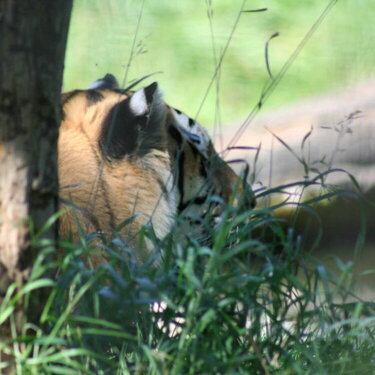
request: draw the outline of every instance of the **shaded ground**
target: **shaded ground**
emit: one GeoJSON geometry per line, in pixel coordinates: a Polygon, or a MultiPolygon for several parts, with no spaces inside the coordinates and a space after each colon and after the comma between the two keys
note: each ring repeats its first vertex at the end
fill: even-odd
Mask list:
{"type": "MultiPolygon", "coordinates": [[[[268,186],[273,186],[290,181],[295,181],[304,175],[304,170],[301,164],[286,147],[281,144],[271,133],[275,134],[291,147],[299,156],[303,155],[310,165],[324,170],[324,165],[316,162],[323,160],[334,167],[345,169],[356,177],[363,187],[367,189],[374,185],[375,177],[375,77],[366,83],[345,90],[306,100],[276,111],[259,116],[249,126],[237,144],[256,147],[261,143],[261,149],[256,167],[257,180],[268,186]],[[312,135],[306,140],[303,152],[301,148],[301,143],[305,135],[310,131],[313,127],[312,135]]],[[[255,151],[230,151],[228,158],[244,158],[253,164],[255,151]]],[[[241,124],[237,123],[229,127],[224,139],[224,146],[228,143],[241,124]]],[[[344,182],[345,176],[337,176],[334,182],[344,182]]]]}
{"type": "MultiPolygon", "coordinates": [[[[351,199],[344,197],[318,208],[321,224],[307,214],[301,213],[296,225],[297,230],[310,244],[321,230],[322,237],[321,245],[314,251],[314,255],[335,270],[331,256],[337,256],[348,264],[353,262],[359,282],[355,289],[363,299],[374,299],[375,274],[361,275],[366,270],[375,269],[375,78],[360,85],[320,97],[305,100],[285,108],[259,116],[248,128],[237,144],[239,146],[251,146],[256,147],[261,143],[261,148],[256,166],[256,177],[254,188],[261,186],[269,187],[302,180],[305,174],[304,166],[297,158],[303,159],[310,167],[323,171],[331,167],[344,169],[356,178],[366,195],[366,200],[351,199]],[[364,245],[359,247],[360,251],[355,251],[359,233],[365,227],[366,233],[364,245]],[[283,145],[272,133],[283,140],[288,146],[283,145]],[[312,130],[311,134],[306,139],[302,148],[303,138],[312,130]],[[363,224],[364,217],[367,222],[363,224]]],[[[346,173],[336,173],[330,176],[328,182],[353,190],[353,186],[346,173]]],[[[244,158],[253,167],[255,154],[254,150],[232,150],[226,159],[244,158]]],[[[225,141],[229,143],[241,123],[232,126],[225,136],[225,141]]],[[[290,222],[294,212],[283,212],[279,214],[290,222]]],[[[309,172],[310,177],[317,174],[313,171],[309,172]]]]}

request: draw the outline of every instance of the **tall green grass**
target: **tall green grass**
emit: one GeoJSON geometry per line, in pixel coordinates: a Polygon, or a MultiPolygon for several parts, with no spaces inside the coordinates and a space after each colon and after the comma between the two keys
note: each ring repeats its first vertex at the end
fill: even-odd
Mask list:
{"type": "MultiPolygon", "coordinates": [[[[146,228],[143,233],[155,245],[155,251],[142,265],[118,235],[102,239],[101,250],[109,261],[94,269],[86,259],[99,248],[96,236],[83,237],[77,246],[67,242],[57,243],[63,255],[51,262],[50,253],[55,251],[55,244],[35,241],[34,245],[42,248],[28,284],[18,292],[12,286],[0,310],[0,325],[10,318],[22,295],[32,299],[34,289],[49,288],[51,292],[38,322],[24,323],[22,332],[13,331],[12,340],[0,342],[0,349],[16,362],[16,374],[277,374],[375,374],[374,305],[352,295],[353,264],[336,261],[342,271],[335,275],[310,255],[291,225],[286,232],[278,219],[271,215],[277,206],[254,209],[226,206],[219,218],[209,214],[190,230],[191,219],[180,217],[171,233],[162,241],[156,239],[151,228],[146,228]],[[40,276],[49,268],[58,269],[57,276],[52,279],[40,276]],[[272,241],[266,241],[262,227],[272,232],[272,241]]],[[[0,367],[4,369],[9,364],[2,360],[0,367]]]]}

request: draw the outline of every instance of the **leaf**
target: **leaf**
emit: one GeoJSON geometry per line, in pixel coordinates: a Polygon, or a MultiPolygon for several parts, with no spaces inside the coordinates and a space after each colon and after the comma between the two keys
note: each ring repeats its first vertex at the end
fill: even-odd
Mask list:
{"type": "Polygon", "coordinates": [[[303,138],[301,145],[301,150],[305,149],[304,148],[305,143],[308,138],[309,138],[312,133],[313,129],[313,126],[311,124],[310,130],[303,138]]]}
{"type": "Polygon", "coordinates": [[[292,153],[293,156],[302,164],[304,164],[304,162],[298,155],[285,141],[270,130],[271,129],[265,128],[285,147],[285,148],[292,153]]]}

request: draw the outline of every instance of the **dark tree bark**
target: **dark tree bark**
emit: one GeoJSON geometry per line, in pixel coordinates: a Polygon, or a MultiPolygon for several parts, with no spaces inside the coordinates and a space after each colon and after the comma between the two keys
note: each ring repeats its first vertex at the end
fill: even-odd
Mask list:
{"type": "MultiPolygon", "coordinates": [[[[35,256],[29,242],[28,223],[30,217],[37,231],[57,209],[57,185],[56,150],[58,130],[60,119],[60,97],[65,50],[72,0],[42,0],[38,1],[20,0],[0,0],[0,197],[0,304],[6,290],[11,282],[16,281],[22,285],[27,278],[35,256]]],[[[55,228],[46,233],[47,238],[54,239],[56,235],[55,228]]]]}

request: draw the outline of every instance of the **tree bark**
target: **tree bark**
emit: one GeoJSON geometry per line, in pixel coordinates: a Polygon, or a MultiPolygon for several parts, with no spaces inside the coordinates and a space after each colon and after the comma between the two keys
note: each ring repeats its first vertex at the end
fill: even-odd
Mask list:
{"type": "MultiPolygon", "coordinates": [[[[15,280],[22,285],[28,277],[36,252],[30,245],[29,226],[30,218],[37,232],[57,208],[57,186],[56,148],[60,115],[60,97],[66,41],[72,4],[72,0],[43,0],[39,1],[17,0],[0,0],[0,187],[0,304],[9,284],[15,280]]],[[[52,228],[44,235],[48,238],[55,239],[56,229],[52,228]]]]}

